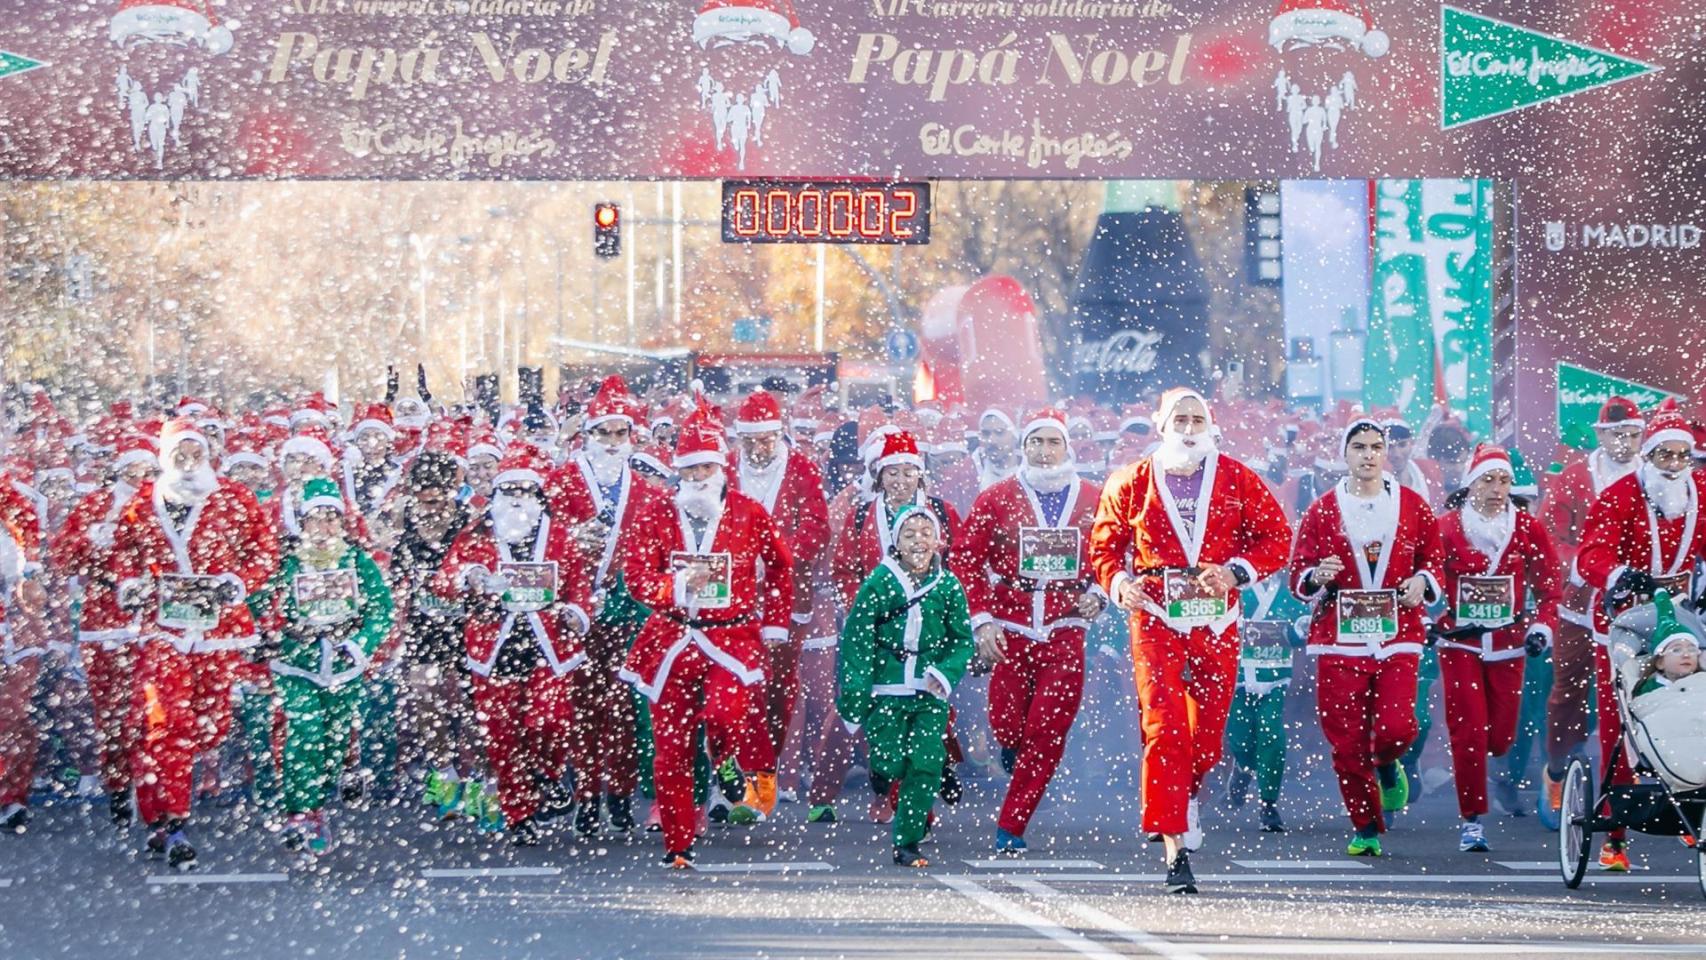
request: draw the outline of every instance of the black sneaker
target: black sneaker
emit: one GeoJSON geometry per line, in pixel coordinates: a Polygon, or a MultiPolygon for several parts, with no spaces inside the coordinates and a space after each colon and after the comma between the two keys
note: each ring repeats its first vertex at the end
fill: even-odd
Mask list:
{"type": "Polygon", "coordinates": [[[1278,810],[1276,805],[1264,802],[1261,807],[1260,814],[1261,831],[1272,833],[1286,833],[1287,829],[1278,810]]]}
{"type": "Polygon", "coordinates": [[[1228,778],[1227,791],[1227,801],[1230,808],[1235,809],[1242,808],[1247,802],[1253,777],[1248,770],[1235,764],[1228,778]]]}
{"type": "Polygon", "coordinates": [[[31,818],[30,810],[21,804],[14,803],[0,810],[0,828],[11,832],[20,833],[24,832],[31,818]]]}
{"type": "Polygon", "coordinates": [[[928,866],[928,860],[921,854],[915,844],[911,846],[898,846],[894,848],[893,861],[897,865],[913,868],[923,868],[928,866]]]}
{"type": "Polygon", "coordinates": [[[633,831],[637,825],[632,812],[632,798],[628,796],[608,795],[606,801],[609,824],[614,831],[625,833],[633,831]]]}
{"type": "Polygon", "coordinates": [[[128,791],[124,791],[109,795],[109,819],[113,825],[122,829],[127,828],[132,824],[134,816],[134,806],[128,791]]]}
{"type": "Polygon", "coordinates": [[[541,821],[549,821],[569,815],[576,807],[572,792],[561,782],[547,782],[541,785],[541,795],[539,809],[535,817],[541,821]]]}
{"type": "Polygon", "coordinates": [[[1014,772],[1018,757],[1017,750],[1007,747],[1002,747],[1000,753],[1000,763],[1003,770],[1010,775],[1014,772]]]}
{"type": "Polygon", "coordinates": [[[509,838],[512,845],[518,847],[533,847],[538,845],[541,840],[539,830],[535,823],[534,819],[530,818],[516,823],[508,829],[509,838]]]}
{"type": "Polygon", "coordinates": [[[164,827],[153,827],[145,844],[146,855],[151,859],[160,859],[165,855],[167,847],[167,832],[164,827]]]}
{"type": "Polygon", "coordinates": [[[170,833],[166,842],[166,859],[168,868],[179,871],[187,871],[192,870],[196,867],[197,855],[196,851],[181,831],[170,833]]]}
{"type": "Polygon", "coordinates": [[[958,777],[954,767],[951,763],[944,765],[939,790],[939,796],[947,806],[952,806],[958,803],[963,795],[963,787],[958,777]]]}
{"type": "Polygon", "coordinates": [[[740,802],[746,795],[746,777],[734,759],[730,757],[721,762],[716,769],[714,776],[722,795],[731,805],[740,802]]]}
{"type": "Polygon", "coordinates": [[[661,862],[664,867],[675,870],[688,870],[693,868],[694,852],[691,846],[685,850],[677,852],[665,852],[661,862]]]}
{"type": "Polygon", "coordinates": [[[1165,883],[1165,891],[1170,894],[1196,894],[1198,891],[1189,862],[1188,851],[1181,849],[1169,866],[1165,883]]]}
{"type": "Polygon", "coordinates": [[[369,784],[367,776],[362,771],[350,771],[343,774],[340,781],[340,798],[344,803],[353,805],[363,803],[369,795],[369,784]]]}
{"type": "Polygon", "coordinates": [[[576,834],[582,837],[591,837],[597,834],[600,828],[600,813],[597,802],[594,800],[581,804],[575,815],[574,827],[576,834]]]}

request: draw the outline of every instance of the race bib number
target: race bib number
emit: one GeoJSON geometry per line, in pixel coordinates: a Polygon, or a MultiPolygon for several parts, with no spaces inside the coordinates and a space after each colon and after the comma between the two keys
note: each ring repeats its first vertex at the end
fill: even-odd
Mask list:
{"type": "Polygon", "coordinates": [[[1668,591],[1674,602],[1693,607],[1693,574],[1691,570],[1672,575],[1655,577],[1656,589],[1664,589],[1668,591]]]}
{"type": "Polygon", "coordinates": [[[1225,595],[1201,587],[1195,575],[1184,571],[1168,570],[1164,578],[1166,619],[1173,628],[1186,629],[1211,625],[1224,617],[1229,607],[1225,595]]]}
{"type": "Polygon", "coordinates": [[[1337,596],[1338,634],[1340,640],[1345,641],[1378,644],[1396,637],[1398,614],[1396,590],[1357,590],[1341,591],[1337,596]]]}
{"type": "Polygon", "coordinates": [[[1285,621],[1244,621],[1240,626],[1242,645],[1240,660],[1243,664],[1259,668],[1283,668],[1291,666],[1292,656],[1289,640],[1290,636],[1290,624],[1285,621]]]}
{"type": "Polygon", "coordinates": [[[672,569],[679,570],[693,564],[703,564],[709,568],[710,580],[692,596],[699,609],[720,609],[730,606],[732,591],[731,581],[732,558],[729,552],[699,553],[676,551],[671,554],[672,569]]]}
{"type": "Polygon", "coordinates": [[[1458,580],[1455,616],[1458,625],[1497,628],[1509,626],[1516,621],[1516,597],[1513,577],[1507,576],[1465,576],[1458,580]]]}
{"type": "Polygon", "coordinates": [[[535,612],[547,609],[556,599],[558,569],[555,561],[538,563],[520,562],[500,563],[498,573],[509,583],[501,598],[504,608],[511,612],[535,612]]]}
{"type": "Polygon", "coordinates": [[[1021,527],[1019,541],[1019,571],[1022,576],[1037,580],[1078,580],[1081,537],[1080,528],[1021,527]]]}
{"type": "Polygon", "coordinates": [[[309,623],[315,625],[329,625],[345,622],[357,614],[358,582],[354,569],[337,569],[324,571],[301,572],[295,576],[293,587],[297,608],[309,623]]]}
{"type": "Polygon", "coordinates": [[[212,576],[163,574],[159,577],[157,622],[161,627],[189,631],[207,631],[215,628],[220,618],[221,605],[217,597],[219,581],[212,576]]]}

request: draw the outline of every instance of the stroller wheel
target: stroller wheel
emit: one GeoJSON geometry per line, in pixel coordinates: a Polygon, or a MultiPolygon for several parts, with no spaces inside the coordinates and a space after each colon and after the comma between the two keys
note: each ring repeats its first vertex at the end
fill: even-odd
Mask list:
{"type": "Polygon", "coordinates": [[[1700,885],[1703,895],[1706,895],[1706,850],[1697,850],[1696,855],[1698,876],[1700,885]]]}
{"type": "MultiPolygon", "coordinates": [[[[1561,878],[1567,888],[1574,889],[1579,886],[1585,873],[1592,846],[1592,823],[1595,816],[1591,774],[1584,760],[1573,759],[1564,774],[1558,825],[1559,842],[1558,853],[1561,878]]],[[[1706,872],[1702,872],[1703,890],[1706,890],[1706,872]]]]}

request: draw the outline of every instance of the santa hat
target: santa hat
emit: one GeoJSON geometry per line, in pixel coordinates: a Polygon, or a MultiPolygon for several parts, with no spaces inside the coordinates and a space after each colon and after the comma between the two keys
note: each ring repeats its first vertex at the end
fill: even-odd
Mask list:
{"type": "Polygon", "coordinates": [[[984,421],[992,418],[997,420],[1015,433],[1019,432],[1018,427],[1010,415],[997,407],[991,407],[984,410],[978,418],[978,427],[980,432],[984,421]]]}
{"type": "Polygon", "coordinates": [[[180,398],[174,410],[174,416],[193,418],[208,412],[211,408],[208,403],[200,399],[186,395],[180,398]]]}
{"type": "Polygon", "coordinates": [[[191,420],[179,417],[166,421],[160,429],[158,447],[160,454],[168,457],[185,439],[202,445],[204,451],[209,449],[209,444],[206,438],[191,420]]]}
{"type": "Polygon", "coordinates": [[[212,55],[222,55],[231,49],[234,39],[230,29],[219,24],[207,0],[121,0],[119,10],[109,22],[109,37],[114,44],[124,48],[134,43],[164,42],[179,45],[187,43],[198,45],[212,55]]]}
{"type": "Polygon", "coordinates": [[[1092,439],[1098,442],[1109,443],[1118,442],[1122,428],[1118,417],[1110,410],[1102,408],[1096,408],[1092,412],[1090,417],[1093,429],[1092,439]]]}
{"type": "Polygon", "coordinates": [[[1379,58],[1389,51],[1389,37],[1383,32],[1374,28],[1365,0],[1280,0],[1276,13],[1270,21],[1268,35],[1270,45],[1282,52],[1299,47],[1344,46],[1358,50],[1370,58],[1379,58]]]}
{"type": "Polygon", "coordinates": [[[1600,409],[1594,429],[1612,429],[1632,426],[1637,427],[1645,427],[1645,422],[1638,406],[1630,399],[1618,395],[1608,399],[1600,409]]]}
{"type": "Polygon", "coordinates": [[[943,417],[932,430],[932,452],[936,454],[956,453],[965,454],[970,450],[965,435],[965,419],[957,414],[950,414],[943,417]]]}
{"type": "Polygon", "coordinates": [[[748,396],[741,404],[736,413],[735,432],[742,435],[775,432],[783,428],[781,404],[775,394],[761,388],[748,396]]]}
{"type": "Polygon", "coordinates": [[[397,435],[390,410],[382,403],[372,403],[364,410],[349,432],[349,436],[353,438],[368,430],[378,430],[394,440],[397,435]]]}
{"type": "Polygon", "coordinates": [[[1082,475],[1100,472],[1106,468],[1106,453],[1095,439],[1082,439],[1071,443],[1070,447],[1076,472],[1082,475]]]}
{"type": "Polygon", "coordinates": [[[873,461],[870,469],[873,474],[879,474],[885,468],[892,465],[912,465],[922,470],[925,464],[913,435],[905,431],[897,430],[883,437],[881,449],[873,461]]]}
{"type": "Polygon", "coordinates": [[[225,453],[221,462],[221,471],[228,472],[237,465],[248,464],[266,469],[272,466],[267,454],[269,444],[266,436],[254,430],[239,430],[229,437],[225,446],[225,453]]]}
{"type": "Polygon", "coordinates": [[[1203,396],[1195,390],[1185,387],[1175,387],[1164,392],[1157,407],[1153,420],[1160,432],[1167,432],[1178,404],[1188,399],[1194,399],[1203,407],[1209,428],[1214,430],[1215,424],[1212,412],[1203,396]]]}
{"type": "Polygon", "coordinates": [[[1657,409],[1646,425],[1640,450],[1641,457],[1647,456],[1660,445],[1669,442],[1682,442],[1692,451],[1694,444],[1693,432],[1686,418],[1682,415],[1674,398],[1667,398],[1657,409]]]}
{"type": "Polygon", "coordinates": [[[347,506],[336,483],[328,478],[312,478],[304,484],[301,511],[304,515],[315,510],[327,508],[334,509],[340,514],[347,512],[347,506]]]}
{"type": "Polygon", "coordinates": [[[1496,471],[1503,471],[1515,478],[1515,470],[1508,452],[1503,448],[1486,444],[1481,444],[1476,447],[1462,481],[1463,487],[1468,487],[1483,475],[1496,471]]]}
{"type": "Polygon", "coordinates": [[[1673,600],[1668,590],[1660,590],[1655,593],[1653,600],[1656,613],[1655,623],[1651,644],[1651,650],[1654,657],[1663,654],[1670,645],[1689,643],[1698,648],[1701,643],[1701,637],[1677,617],[1673,600]]]}
{"type": "Polygon", "coordinates": [[[826,409],[823,399],[825,385],[817,384],[802,392],[790,406],[789,424],[798,434],[809,435],[825,417],[826,409]]]}
{"type": "Polygon", "coordinates": [[[1021,444],[1039,429],[1053,428],[1059,431],[1063,440],[1068,439],[1068,416],[1056,407],[1046,407],[1027,414],[1023,428],[1019,431],[1021,444]]]}
{"type": "Polygon", "coordinates": [[[288,417],[288,424],[293,429],[305,423],[316,422],[328,427],[332,425],[337,408],[327,400],[321,392],[314,392],[298,404],[288,417]]]}
{"type": "Polygon", "coordinates": [[[498,472],[494,478],[494,488],[508,484],[532,484],[543,488],[546,475],[551,471],[551,465],[537,449],[527,444],[519,444],[501,460],[498,472]]]}
{"type": "Polygon", "coordinates": [[[487,429],[479,432],[470,437],[467,443],[465,455],[468,459],[477,456],[487,456],[495,460],[502,461],[506,454],[498,436],[494,431],[487,429]]]}
{"type": "Polygon", "coordinates": [[[154,466],[158,465],[157,451],[152,443],[145,437],[133,433],[121,436],[117,443],[117,453],[112,465],[114,472],[121,472],[137,463],[146,463],[154,466]]]}
{"type": "Polygon", "coordinates": [[[706,416],[697,413],[682,422],[676,438],[672,465],[678,471],[689,467],[712,463],[727,468],[727,448],[721,428],[706,416]]]}
{"type": "Polygon", "coordinates": [[[790,0],[704,0],[693,22],[692,36],[695,43],[702,48],[740,43],[773,43],[793,54],[802,56],[810,53],[816,41],[809,31],[801,27],[790,0]]]}
{"type": "Polygon", "coordinates": [[[631,463],[650,470],[658,476],[666,479],[674,475],[674,470],[669,466],[668,461],[670,455],[668,449],[661,444],[653,443],[635,450],[630,457],[631,463]]]}
{"type": "Polygon", "coordinates": [[[1379,420],[1366,416],[1356,416],[1351,419],[1342,430],[1340,437],[1340,443],[1337,451],[1339,458],[1334,464],[1323,464],[1330,466],[1344,466],[1343,456],[1353,435],[1366,429],[1372,429],[1381,435],[1384,441],[1387,429],[1379,420]]]}
{"type": "Polygon", "coordinates": [[[301,433],[286,440],[279,448],[279,458],[281,462],[287,457],[293,455],[306,455],[316,460],[329,472],[334,468],[336,460],[329,435],[319,427],[309,426],[301,433]]]}
{"type": "Polygon", "coordinates": [[[624,421],[632,428],[636,423],[636,403],[624,379],[618,375],[611,375],[602,382],[596,394],[587,404],[583,421],[583,429],[590,429],[600,424],[619,420],[624,421]]]}

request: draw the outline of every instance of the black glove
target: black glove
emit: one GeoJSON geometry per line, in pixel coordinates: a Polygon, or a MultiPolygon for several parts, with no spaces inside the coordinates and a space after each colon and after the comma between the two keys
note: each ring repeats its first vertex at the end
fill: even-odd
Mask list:
{"type": "Polygon", "coordinates": [[[262,663],[278,657],[282,651],[282,634],[277,631],[265,631],[261,634],[259,643],[249,651],[252,662],[262,663]]]}
{"type": "Polygon", "coordinates": [[[394,365],[387,365],[387,383],[385,397],[385,403],[388,407],[393,404],[398,393],[400,380],[399,375],[394,365]]]}
{"type": "Polygon", "coordinates": [[[147,603],[153,593],[154,587],[153,581],[145,579],[127,588],[123,585],[119,586],[117,599],[121,610],[128,614],[133,614],[141,610],[147,603]]]}
{"type": "Polygon", "coordinates": [[[214,596],[221,606],[229,606],[235,604],[244,599],[245,593],[243,588],[230,580],[221,579],[215,587],[214,596]]]}
{"type": "Polygon", "coordinates": [[[1633,595],[1651,596],[1659,588],[1656,579],[1646,571],[1627,568],[1618,578],[1612,587],[1612,594],[1621,597],[1633,595]]]}
{"type": "Polygon", "coordinates": [[[1428,622],[1425,628],[1425,633],[1424,646],[1430,648],[1436,645],[1443,631],[1440,625],[1434,622],[1428,622]]]}
{"type": "Polygon", "coordinates": [[[1528,657],[1537,657],[1544,653],[1550,645],[1549,637],[1544,631],[1536,629],[1529,631],[1524,640],[1524,649],[1528,657]]]}
{"type": "Polygon", "coordinates": [[[433,399],[427,385],[426,371],[423,363],[417,363],[417,392],[423,402],[430,404],[433,399]]]}

